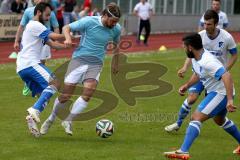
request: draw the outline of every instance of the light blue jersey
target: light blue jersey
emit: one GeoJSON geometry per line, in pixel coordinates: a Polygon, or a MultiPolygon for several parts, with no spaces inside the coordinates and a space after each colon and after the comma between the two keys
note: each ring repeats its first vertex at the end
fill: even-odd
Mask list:
{"type": "MultiPolygon", "coordinates": [[[[24,13],[21,20],[20,25],[24,26],[25,27],[28,23],[34,16],[34,12],[35,6],[33,7],[27,8],[24,12],[24,13]]],[[[59,27],[59,25],[56,17],[53,11],[52,11],[50,16],[50,20],[46,22],[45,21],[45,26],[49,29],[51,29],[51,25],[54,29],[55,28],[59,27]]]]}
{"type": "Polygon", "coordinates": [[[100,16],[93,16],[89,17],[85,17],[77,21],[70,24],[69,24],[71,31],[77,31],[81,32],[82,35],[81,40],[79,45],[75,50],[73,54],[73,58],[80,57],[95,57],[102,62],[105,56],[106,51],[108,43],[108,42],[112,42],[117,43],[120,41],[121,29],[120,25],[118,24],[111,29],[103,26],[100,16]]]}

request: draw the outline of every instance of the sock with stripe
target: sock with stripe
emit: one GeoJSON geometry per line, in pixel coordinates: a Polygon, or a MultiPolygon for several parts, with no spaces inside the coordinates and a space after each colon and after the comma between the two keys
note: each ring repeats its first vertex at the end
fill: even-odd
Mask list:
{"type": "Polygon", "coordinates": [[[240,144],[240,133],[237,127],[236,126],[233,122],[234,121],[229,120],[226,116],[225,122],[221,127],[228,133],[237,140],[238,144],[240,144]]]}
{"type": "Polygon", "coordinates": [[[57,91],[57,88],[53,85],[52,85],[48,86],[48,87],[44,89],[36,103],[33,106],[33,108],[39,110],[41,112],[42,112],[50,99],[57,91]]]}
{"type": "Polygon", "coordinates": [[[194,141],[198,136],[200,134],[201,122],[199,121],[191,121],[189,124],[189,125],[187,129],[184,141],[181,147],[181,151],[186,152],[188,152],[191,146],[194,141]]]}
{"type": "Polygon", "coordinates": [[[178,114],[178,118],[177,123],[179,127],[182,125],[183,121],[187,116],[189,113],[191,109],[191,105],[189,105],[188,101],[186,98],[180,109],[178,114]]]}

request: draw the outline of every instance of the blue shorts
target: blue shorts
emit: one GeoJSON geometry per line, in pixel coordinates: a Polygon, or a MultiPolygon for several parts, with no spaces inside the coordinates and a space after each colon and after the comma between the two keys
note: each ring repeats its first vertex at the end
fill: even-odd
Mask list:
{"type": "Polygon", "coordinates": [[[32,95],[33,97],[37,94],[41,94],[44,89],[48,86],[50,81],[51,81],[55,78],[52,73],[47,67],[42,64],[38,64],[24,69],[18,72],[18,73],[21,78],[26,84],[31,91],[32,91],[32,95]]]}
{"type": "Polygon", "coordinates": [[[198,81],[198,82],[189,88],[188,91],[190,93],[198,93],[200,96],[201,93],[204,89],[204,87],[201,81],[198,81]]]}
{"type": "Polygon", "coordinates": [[[211,92],[207,94],[207,95],[198,106],[197,110],[202,113],[208,115],[210,117],[221,116],[225,117],[227,113],[226,104],[227,106],[227,96],[225,95],[220,94],[216,92],[211,92]]]}

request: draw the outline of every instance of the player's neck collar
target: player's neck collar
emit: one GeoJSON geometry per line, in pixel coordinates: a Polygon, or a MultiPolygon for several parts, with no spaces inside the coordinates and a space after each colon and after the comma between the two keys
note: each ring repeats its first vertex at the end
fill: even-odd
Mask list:
{"type": "Polygon", "coordinates": [[[212,37],[208,36],[210,35],[208,33],[207,35],[210,40],[213,40],[217,38],[220,33],[220,29],[216,28],[216,33],[217,31],[216,35],[215,35],[212,37]]]}
{"type": "Polygon", "coordinates": [[[98,16],[98,20],[101,26],[104,26],[102,22],[102,16],[98,16]]]}

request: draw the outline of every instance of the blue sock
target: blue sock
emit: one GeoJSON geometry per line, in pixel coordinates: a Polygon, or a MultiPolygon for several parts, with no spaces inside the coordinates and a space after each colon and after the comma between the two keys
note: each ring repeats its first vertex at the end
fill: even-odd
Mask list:
{"type": "Polygon", "coordinates": [[[178,114],[178,118],[177,123],[179,127],[182,125],[183,121],[187,116],[189,113],[191,109],[191,107],[188,103],[187,98],[182,105],[178,114]]]}
{"type": "Polygon", "coordinates": [[[49,86],[48,87],[44,89],[36,103],[34,104],[33,108],[39,110],[41,112],[43,111],[49,100],[56,92],[57,90],[55,86],[51,85],[49,86]]]}
{"type": "Polygon", "coordinates": [[[238,144],[240,144],[240,133],[236,126],[232,121],[227,118],[226,118],[225,122],[222,126],[223,129],[227,132],[238,141],[238,144]]]}
{"type": "Polygon", "coordinates": [[[193,142],[197,137],[200,133],[201,123],[200,121],[191,121],[189,124],[188,128],[187,129],[184,141],[181,147],[181,150],[184,152],[188,152],[193,142]]]}

